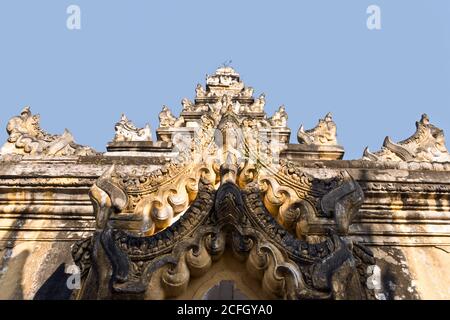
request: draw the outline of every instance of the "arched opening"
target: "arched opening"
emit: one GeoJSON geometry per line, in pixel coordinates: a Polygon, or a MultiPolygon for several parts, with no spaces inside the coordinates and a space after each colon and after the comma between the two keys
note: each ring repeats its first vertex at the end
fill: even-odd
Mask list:
{"type": "Polygon", "coordinates": [[[274,298],[264,290],[261,285],[261,280],[254,277],[248,273],[245,262],[238,260],[230,250],[226,250],[221,258],[213,263],[210,269],[200,277],[191,277],[189,284],[184,293],[176,297],[176,299],[185,300],[236,300],[240,299],[251,300],[265,300],[274,298]]]}
{"type": "Polygon", "coordinates": [[[206,292],[202,298],[202,300],[249,300],[248,297],[237,288],[235,282],[231,280],[222,280],[217,284],[212,287],[206,292]]]}

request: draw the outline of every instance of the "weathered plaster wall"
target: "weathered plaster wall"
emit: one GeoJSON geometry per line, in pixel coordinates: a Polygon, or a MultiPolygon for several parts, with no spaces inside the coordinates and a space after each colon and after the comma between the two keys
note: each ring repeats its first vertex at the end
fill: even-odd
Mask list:
{"type": "Polygon", "coordinates": [[[30,241],[19,243],[12,248],[6,248],[2,250],[2,265],[0,281],[0,299],[38,299],[42,298],[63,299],[68,299],[71,292],[65,284],[68,275],[64,273],[66,265],[73,264],[70,252],[71,242],[47,241],[30,241]]]}
{"type": "Polygon", "coordinates": [[[450,262],[450,247],[434,246],[436,247],[408,247],[402,249],[406,259],[406,264],[408,267],[413,282],[421,299],[450,299],[450,274],[449,270],[450,262]]]}

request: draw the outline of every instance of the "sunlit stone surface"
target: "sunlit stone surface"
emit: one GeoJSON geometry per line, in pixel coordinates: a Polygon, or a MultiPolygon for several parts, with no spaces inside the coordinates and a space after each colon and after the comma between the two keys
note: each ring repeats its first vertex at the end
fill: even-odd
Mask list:
{"type": "Polygon", "coordinates": [[[287,125],[289,106],[281,105],[273,115],[266,114],[266,96],[247,86],[233,68],[224,65],[206,78],[206,86],[197,84],[193,100],[182,98],[182,114],[174,115],[168,106],[162,106],[155,140],[149,126],[138,128],[124,114],[111,130],[111,139],[104,154],[77,144],[67,129],[62,135],[49,134],[39,127],[39,119],[28,106],[5,124],[9,136],[0,152],[0,299],[129,299],[199,299],[224,295],[218,293],[223,283],[233,284],[227,295],[256,299],[450,299],[450,165],[450,156],[445,145],[444,132],[433,125],[426,113],[416,124],[416,134],[396,144],[387,136],[380,151],[372,152],[366,149],[361,160],[342,160],[345,148],[338,143],[338,125],[328,113],[311,130],[297,124],[297,144],[291,144],[291,130],[287,125]],[[78,286],[66,285],[75,264],[81,273],[78,286]]]}

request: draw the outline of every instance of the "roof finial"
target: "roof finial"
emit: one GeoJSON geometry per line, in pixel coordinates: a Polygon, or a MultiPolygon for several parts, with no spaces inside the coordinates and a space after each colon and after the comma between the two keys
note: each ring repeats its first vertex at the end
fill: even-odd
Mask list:
{"type": "Polygon", "coordinates": [[[227,60],[222,63],[223,67],[229,67],[231,65],[232,61],[233,60],[227,60]]]}

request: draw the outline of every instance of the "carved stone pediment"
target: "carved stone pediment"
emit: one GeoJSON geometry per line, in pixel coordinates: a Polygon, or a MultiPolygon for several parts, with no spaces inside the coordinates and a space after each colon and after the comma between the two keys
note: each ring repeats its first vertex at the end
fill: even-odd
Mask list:
{"type": "Polygon", "coordinates": [[[446,147],[444,132],[430,123],[429,117],[425,114],[423,114],[420,121],[416,121],[416,131],[412,136],[405,140],[395,143],[388,137],[385,138],[382,149],[379,151],[374,153],[370,152],[368,148],[364,149],[363,158],[365,160],[378,161],[413,161],[436,162],[450,162],[450,155],[446,147]]]}
{"type": "Polygon", "coordinates": [[[239,261],[244,262],[247,271],[272,298],[305,299],[319,298],[350,299],[373,298],[372,292],[365,287],[367,266],[374,263],[373,255],[367,249],[344,238],[363,200],[362,190],[345,170],[335,177],[320,179],[308,174],[291,162],[278,160],[279,153],[265,128],[258,127],[258,120],[235,112],[232,101],[225,99],[220,103],[227,108],[218,108],[211,114],[204,114],[194,139],[187,142],[177,157],[157,171],[146,173],[132,173],[113,167],[102,175],[91,189],[90,193],[96,216],[96,231],[87,250],[91,253],[91,264],[83,259],[83,242],[74,247],[75,259],[86,276],[78,297],[86,299],[132,297],[154,299],[177,297],[186,290],[192,278],[204,276],[227,249],[239,261]]]}
{"type": "Polygon", "coordinates": [[[66,129],[62,135],[55,135],[49,134],[40,128],[40,116],[32,114],[29,107],[25,107],[21,112],[21,114],[10,119],[7,125],[7,132],[9,136],[7,141],[3,146],[0,153],[2,155],[12,154],[23,155],[54,156],[78,156],[93,155],[97,152],[89,147],[76,144],[71,133],[66,129]]]}

